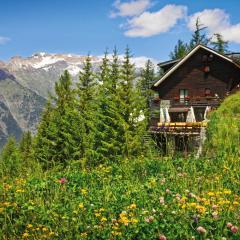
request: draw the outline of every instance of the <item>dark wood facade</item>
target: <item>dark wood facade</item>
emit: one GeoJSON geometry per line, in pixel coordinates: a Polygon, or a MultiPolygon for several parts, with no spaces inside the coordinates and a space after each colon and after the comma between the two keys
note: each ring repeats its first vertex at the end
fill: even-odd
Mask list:
{"type": "Polygon", "coordinates": [[[205,97],[205,93],[206,89],[210,89],[210,93],[209,95],[213,97],[217,94],[221,98],[225,97],[227,93],[231,91],[234,87],[238,85],[240,81],[240,68],[233,64],[220,57],[209,52],[205,49],[200,48],[196,53],[192,56],[177,69],[166,79],[158,86],[154,88],[159,94],[160,99],[167,99],[174,100],[174,98],[179,96],[180,89],[188,89],[189,99],[196,98],[200,98],[205,97]],[[204,56],[209,56],[208,55],[212,54],[213,56],[210,62],[205,63],[203,60],[204,56]],[[209,67],[209,72],[204,71],[206,67],[209,67]]]}
{"type": "MultiPolygon", "coordinates": [[[[228,95],[239,90],[240,86],[240,65],[237,64],[230,58],[220,54],[209,48],[199,45],[185,57],[179,60],[166,62],[160,65],[165,72],[160,80],[154,84],[153,89],[158,94],[152,104],[152,129],[156,128],[160,132],[168,130],[172,127],[168,124],[174,123],[178,123],[174,128],[178,125],[180,129],[189,130],[191,125],[187,116],[190,110],[190,108],[194,116],[194,120],[191,122],[203,122],[206,118],[205,112],[210,109],[214,109],[219,106],[224,98],[228,95]],[[162,108],[167,108],[167,113],[170,117],[170,119],[162,121],[160,116],[161,112],[158,111],[162,108]],[[189,123],[185,125],[181,123],[184,122],[189,123]],[[169,126],[167,128],[163,126],[169,126]]],[[[203,126],[200,124],[196,124],[192,123],[192,126],[203,126]]]]}

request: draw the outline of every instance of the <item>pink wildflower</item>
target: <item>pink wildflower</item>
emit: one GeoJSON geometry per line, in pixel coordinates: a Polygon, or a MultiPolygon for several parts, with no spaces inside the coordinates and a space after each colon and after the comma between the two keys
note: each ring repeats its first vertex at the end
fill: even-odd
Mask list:
{"type": "Polygon", "coordinates": [[[164,197],[160,197],[159,200],[160,200],[160,204],[164,205],[165,204],[164,197]]]}
{"type": "Polygon", "coordinates": [[[64,184],[67,182],[66,178],[60,178],[59,181],[59,183],[64,184]]]}
{"type": "Polygon", "coordinates": [[[228,222],[227,224],[227,228],[230,228],[234,225],[232,223],[228,222]]]}
{"type": "Polygon", "coordinates": [[[236,226],[232,226],[231,229],[232,233],[237,233],[238,231],[238,227],[236,226]]]}
{"type": "Polygon", "coordinates": [[[215,210],[219,207],[217,205],[213,205],[212,208],[214,210],[215,210]]]}
{"type": "Polygon", "coordinates": [[[201,226],[199,226],[196,230],[199,232],[197,233],[204,234],[207,232],[206,229],[201,226]]]}
{"type": "Polygon", "coordinates": [[[159,240],[167,240],[167,239],[164,235],[160,235],[159,240]]]}
{"type": "Polygon", "coordinates": [[[169,194],[172,192],[168,189],[166,189],[166,193],[169,194]]]}
{"type": "Polygon", "coordinates": [[[149,223],[153,222],[154,218],[155,217],[151,216],[147,218],[145,218],[145,220],[148,224],[149,223]]]}

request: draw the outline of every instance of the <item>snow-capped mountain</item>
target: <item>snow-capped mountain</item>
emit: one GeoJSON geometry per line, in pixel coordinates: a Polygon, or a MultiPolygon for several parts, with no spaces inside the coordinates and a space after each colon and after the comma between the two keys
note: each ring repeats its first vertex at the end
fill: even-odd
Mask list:
{"type": "MultiPolygon", "coordinates": [[[[13,135],[18,139],[20,138],[22,131],[30,130],[34,133],[35,131],[48,94],[53,92],[55,83],[66,68],[72,76],[75,83],[77,81],[79,72],[82,70],[86,56],[84,56],[73,54],[52,54],[41,52],[28,57],[14,56],[8,62],[0,61],[0,148],[5,143],[8,136],[13,135]]],[[[135,65],[136,69],[138,70],[144,66],[148,58],[144,57],[136,57],[131,60],[135,65]]],[[[99,68],[103,56],[91,56],[93,68],[96,72],[99,68]]],[[[120,62],[123,61],[123,55],[119,55],[120,62]]],[[[155,60],[151,59],[153,63],[157,63],[155,60]]]]}

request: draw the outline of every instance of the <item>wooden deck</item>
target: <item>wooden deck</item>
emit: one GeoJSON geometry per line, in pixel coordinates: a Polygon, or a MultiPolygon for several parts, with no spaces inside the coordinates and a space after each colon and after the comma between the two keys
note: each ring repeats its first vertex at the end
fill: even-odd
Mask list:
{"type": "Polygon", "coordinates": [[[149,130],[150,133],[155,134],[177,135],[200,135],[201,129],[207,127],[207,122],[172,122],[168,123],[158,123],[157,126],[151,126],[149,130]]]}

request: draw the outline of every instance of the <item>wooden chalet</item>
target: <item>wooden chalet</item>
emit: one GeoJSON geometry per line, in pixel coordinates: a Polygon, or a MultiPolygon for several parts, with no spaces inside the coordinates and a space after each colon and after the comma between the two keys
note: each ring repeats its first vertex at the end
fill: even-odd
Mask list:
{"type": "Polygon", "coordinates": [[[226,96],[240,89],[240,65],[235,62],[231,57],[220,54],[212,49],[202,45],[198,45],[182,59],[174,60],[161,63],[158,65],[164,72],[161,78],[154,84],[152,88],[156,93],[152,104],[150,133],[158,134],[160,141],[166,145],[166,137],[170,136],[174,137],[175,144],[181,151],[183,141],[189,141],[189,136],[200,136],[202,130],[206,127],[208,119],[208,113],[218,107],[226,96]]]}

